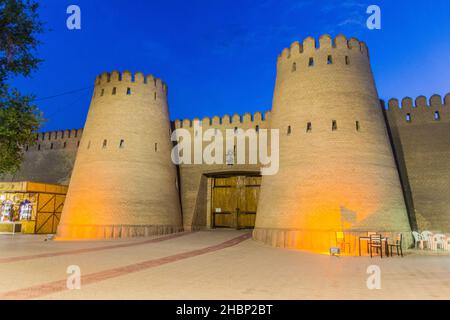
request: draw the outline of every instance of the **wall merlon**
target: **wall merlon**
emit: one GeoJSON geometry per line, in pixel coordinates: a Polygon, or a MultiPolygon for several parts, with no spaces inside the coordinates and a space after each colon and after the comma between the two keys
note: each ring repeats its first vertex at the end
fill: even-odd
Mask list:
{"type": "Polygon", "coordinates": [[[229,115],[225,114],[226,115],[222,116],[222,124],[225,125],[226,125],[231,123],[231,119],[229,115]]]}
{"type": "Polygon", "coordinates": [[[322,48],[332,48],[333,46],[332,39],[330,35],[326,34],[322,35],[321,35],[319,39],[319,47],[322,48]]]}
{"type": "Polygon", "coordinates": [[[134,82],[137,83],[145,83],[145,75],[141,72],[136,72],[134,76],[134,82]]]}
{"type": "Polygon", "coordinates": [[[406,97],[402,99],[401,104],[402,109],[409,109],[413,108],[413,102],[412,98],[408,97],[406,97]]]}
{"type": "Polygon", "coordinates": [[[155,86],[157,88],[159,88],[164,90],[165,88],[165,84],[161,79],[157,78],[156,77],[155,86]]]}
{"type": "Polygon", "coordinates": [[[415,101],[415,106],[417,107],[424,108],[428,107],[427,104],[427,98],[425,96],[421,95],[422,96],[418,96],[415,101]]]}
{"type": "Polygon", "coordinates": [[[150,74],[146,76],[146,83],[150,85],[152,85],[156,87],[156,78],[151,74],[150,74]]]}
{"type": "Polygon", "coordinates": [[[282,58],[286,59],[290,58],[290,50],[289,48],[285,48],[282,50],[281,57],[282,58]]]}
{"type": "Polygon", "coordinates": [[[183,128],[187,128],[191,127],[191,120],[189,119],[183,119],[182,122],[182,126],[183,128]]]}
{"type": "Polygon", "coordinates": [[[303,40],[303,52],[306,53],[314,52],[316,49],[316,42],[314,38],[312,37],[308,37],[303,40]]]}
{"type": "Polygon", "coordinates": [[[395,109],[399,109],[399,103],[398,99],[394,98],[392,98],[388,100],[388,109],[391,110],[395,109]]]}
{"type": "Polygon", "coordinates": [[[98,81],[98,85],[100,85],[108,83],[110,79],[110,73],[108,72],[104,72],[102,73],[97,77],[98,81]]]}
{"type": "Polygon", "coordinates": [[[211,124],[211,119],[207,116],[206,116],[202,118],[202,125],[205,126],[210,126],[211,124]]]}
{"type": "Polygon", "coordinates": [[[242,120],[243,118],[243,123],[252,123],[253,121],[252,115],[250,113],[246,112],[246,114],[245,112],[243,116],[242,120]]]}
{"type": "Polygon", "coordinates": [[[121,81],[128,82],[133,82],[133,77],[131,72],[129,71],[124,71],[122,72],[121,81]]]}
{"type": "Polygon", "coordinates": [[[237,114],[234,114],[231,119],[232,123],[235,124],[239,124],[243,121],[241,121],[241,116],[237,114]]]}
{"type": "Polygon", "coordinates": [[[360,51],[364,54],[368,56],[369,56],[369,53],[368,48],[365,42],[361,41],[360,42],[360,51]]]}
{"type": "Polygon", "coordinates": [[[212,126],[219,126],[221,123],[221,118],[218,116],[213,116],[212,119],[212,126]]]}
{"type": "Polygon", "coordinates": [[[296,41],[291,44],[290,51],[291,56],[295,57],[296,56],[300,55],[303,51],[303,46],[297,41],[296,41]]]}
{"type": "Polygon", "coordinates": [[[430,99],[430,106],[439,107],[443,105],[442,101],[442,97],[440,95],[434,94],[436,95],[432,95],[430,99]]]}
{"type": "Polygon", "coordinates": [[[113,82],[119,82],[117,81],[121,80],[121,73],[119,71],[115,70],[111,72],[110,77],[110,81],[113,82]]]}
{"type": "Polygon", "coordinates": [[[259,122],[263,121],[262,113],[260,112],[255,112],[253,116],[253,118],[255,122],[259,122]]]}
{"type": "Polygon", "coordinates": [[[338,49],[348,49],[348,41],[346,37],[344,35],[340,34],[336,36],[334,40],[335,44],[335,47],[338,49]]]}
{"type": "Polygon", "coordinates": [[[353,50],[357,49],[355,50],[360,50],[360,44],[359,40],[353,37],[348,41],[348,45],[349,49],[353,50]]]}

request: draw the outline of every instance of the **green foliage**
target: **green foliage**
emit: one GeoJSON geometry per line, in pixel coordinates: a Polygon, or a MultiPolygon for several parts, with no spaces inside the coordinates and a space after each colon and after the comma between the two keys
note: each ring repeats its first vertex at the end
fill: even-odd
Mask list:
{"type": "Polygon", "coordinates": [[[39,128],[42,118],[36,107],[29,102],[33,98],[29,96],[23,96],[16,90],[12,90],[9,94],[4,97],[0,97],[0,105],[1,103],[0,113],[0,173],[13,172],[17,170],[20,166],[23,154],[22,150],[24,146],[34,144],[36,139],[36,133],[39,128]]]}
{"type": "Polygon", "coordinates": [[[38,16],[38,3],[30,0],[0,0],[0,174],[16,171],[20,166],[23,156],[23,150],[25,146],[34,144],[37,131],[43,120],[42,116],[34,104],[32,96],[22,95],[15,89],[9,88],[7,81],[13,76],[27,76],[37,67],[41,60],[35,56],[35,50],[39,44],[35,34],[43,32],[43,25],[38,16]]]}

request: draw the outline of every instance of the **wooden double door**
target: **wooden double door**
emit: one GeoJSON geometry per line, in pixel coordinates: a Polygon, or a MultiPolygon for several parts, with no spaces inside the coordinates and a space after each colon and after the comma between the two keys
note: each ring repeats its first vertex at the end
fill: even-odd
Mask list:
{"type": "Polygon", "coordinates": [[[36,234],[52,234],[56,233],[57,229],[61,216],[62,211],[64,204],[65,199],[65,195],[53,194],[39,193],[38,196],[36,216],[36,220],[35,231],[36,234]]]}
{"type": "Polygon", "coordinates": [[[232,228],[237,229],[254,228],[261,181],[261,176],[251,176],[235,175],[237,176],[217,177],[213,178],[212,185],[212,193],[211,210],[212,224],[213,228],[232,228]]]}

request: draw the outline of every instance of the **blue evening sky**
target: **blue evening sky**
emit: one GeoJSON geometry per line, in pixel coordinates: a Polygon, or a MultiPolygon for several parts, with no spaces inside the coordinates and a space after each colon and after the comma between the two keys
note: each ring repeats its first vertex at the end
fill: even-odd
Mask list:
{"type": "MultiPolygon", "coordinates": [[[[169,87],[169,104],[171,119],[188,118],[270,110],[275,77],[277,55],[294,41],[327,33],[333,36],[342,33],[349,38],[354,36],[368,43],[377,87],[381,98],[397,97],[439,94],[443,96],[450,91],[450,0],[370,1],[341,0],[337,1],[297,0],[222,0],[46,0],[41,2],[41,16],[50,30],[40,37],[43,43],[38,50],[38,56],[45,60],[31,78],[13,80],[13,84],[26,93],[32,93],[41,98],[92,86],[96,75],[105,71],[120,70],[141,71],[164,79],[169,87]],[[81,7],[83,29],[73,31],[66,29],[66,8],[73,3],[81,7]],[[368,30],[365,24],[367,18],[366,7],[371,4],[380,5],[382,13],[382,30],[368,30]]],[[[43,129],[52,130],[83,127],[92,93],[90,89],[51,99],[39,100],[38,104],[48,120],[43,129]]]]}

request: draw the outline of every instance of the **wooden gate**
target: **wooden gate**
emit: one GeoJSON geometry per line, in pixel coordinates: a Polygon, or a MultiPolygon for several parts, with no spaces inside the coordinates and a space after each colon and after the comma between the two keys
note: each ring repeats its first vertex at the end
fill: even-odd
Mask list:
{"type": "Polygon", "coordinates": [[[213,178],[212,191],[212,206],[211,210],[212,222],[212,226],[216,228],[220,227],[241,229],[242,228],[254,228],[261,180],[261,176],[230,176],[228,177],[217,177],[213,178]]]}
{"type": "Polygon", "coordinates": [[[41,193],[38,195],[36,219],[35,233],[40,234],[48,234],[55,233],[60,219],[63,206],[64,205],[65,195],[51,194],[41,193]]]}

